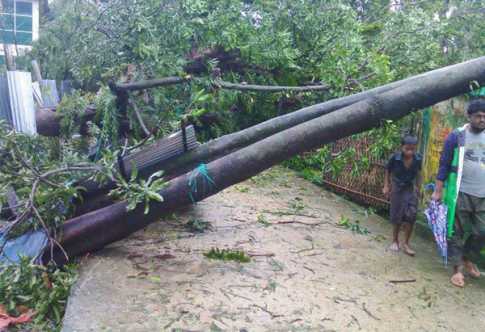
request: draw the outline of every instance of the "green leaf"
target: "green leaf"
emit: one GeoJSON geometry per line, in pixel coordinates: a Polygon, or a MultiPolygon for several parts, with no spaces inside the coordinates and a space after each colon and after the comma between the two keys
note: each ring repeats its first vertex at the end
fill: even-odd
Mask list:
{"type": "Polygon", "coordinates": [[[130,211],[134,210],[138,204],[138,202],[134,200],[133,200],[129,202],[127,206],[127,210],[130,211]]]}
{"type": "Polygon", "coordinates": [[[158,171],[152,174],[148,179],[147,183],[149,184],[155,179],[159,178],[163,176],[164,172],[163,170],[159,171],[158,171]]]}
{"type": "Polygon", "coordinates": [[[152,200],[158,201],[159,202],[163,202],[164,200],[162,196],[158,193],[157,192],[149,191],[148,193],[148,197],[152,200]]]}
{"type": "Polygon", "coordinates": [[[135,161],[132,161],[131,166],[132,166],[131,175],[130,181],[132,182],[136,181],[136,180],[138,177],[138,169],[137,169],[135,161]]]}

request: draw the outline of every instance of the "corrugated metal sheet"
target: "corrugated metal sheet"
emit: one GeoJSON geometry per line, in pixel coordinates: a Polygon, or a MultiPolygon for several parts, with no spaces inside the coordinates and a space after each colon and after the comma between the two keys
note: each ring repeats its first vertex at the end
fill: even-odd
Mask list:
{"type": "Polygon", "coordinates": [[[20,132],[33,135],[37,133],[34,102],[33,96],[32,81],[31,73],[27,72],[14,71],[10,72],[7,72],[7,77],[10,102],[10,106],[12,113],[13,124],[15,129],[20,132]]]}
{"type": "MultiPolygon", "coordinates": [[[[183,136],[182,131],[177,132],[172,134],[159,140],[140,151],[136,152],[131,155],[127,156],[123,159],[124,164],[124,168],[129,174],[131,171],[133,162],[139,170],[146,169],[146,168],[157,164],[184,153],[185,151],[183,136]]],[[[195,149],[198,145],[194,127],[191,125],[186,127],[186,146],[188,151],[195,149]]]]}
{"type": "Polygon", "coordinates": [[[11,109],[10,109],[8,85],[6,75],[0,75],[0,119],[6,120],[9,124],[12,124],[11,109]]]}

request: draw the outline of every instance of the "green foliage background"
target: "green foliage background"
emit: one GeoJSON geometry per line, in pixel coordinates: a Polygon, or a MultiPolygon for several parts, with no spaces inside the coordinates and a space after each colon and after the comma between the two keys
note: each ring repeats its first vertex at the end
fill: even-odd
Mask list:
{"type": "Polygon", "coordinates": [[[51,15],[44,21],[40,40],[35,44],[32,56],[41,60],[44,74],[48,77],[58,79],[73,79],[80,87],[95,91],[110,79],[118,80],[127,79],[132,80],[179,75],[184,76],[195,60],[200,67],[190,85],[152,90],[138,99],[138,103],[152,123],[161,123],[163,132],[172,132],[183,116],[205,110],[218,114],[220,120],[208,128],[201,126],[200,135],[202,139],[208,139],[249,126],[307,105],[350,94],[428,70],[482,55],[485,43],[484,1],[441,0],[417,1],[404,0],[399,7],[390,5],[391,1],[349,0],[270,0],[228,0],[135,1],[119,0],[104,1],[98,6],[86,0],[69,1],[54,1],[51,15]],[[321,93],[279,94],[246,93],[214,89],[211,85],[210,71],[217,66],[222,67],[222,78],[229,81],[262,84],[299,85],[323,82],[330,86],[330,91],[321,93]],[[228,65],[203,56],[214,49],[237,53],[236,62],[228,65]],[[192,102],[202,89],[209,96],[202,101],[192,102]]]}

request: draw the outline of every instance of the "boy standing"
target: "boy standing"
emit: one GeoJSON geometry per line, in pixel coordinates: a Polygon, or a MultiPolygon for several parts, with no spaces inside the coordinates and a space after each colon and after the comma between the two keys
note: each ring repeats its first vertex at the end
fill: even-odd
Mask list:
{"type": "Polygon", "coordinates": [[[406,235],[405,236],[402,248],[405,253],[411,256],[415,256],[415,251],[411,249],[409,242],[411,237],[416,219],[418,203],[418,196],[421,185],[421,169],[422,159],[420,155],[416,153],[418,139],[414,136],[407,135],[401,139],[401,150],[393,155],[387,163],[385,174],[385,180],[383,192],[386,197],[390,197],[390,220],[393,225],[393,241],[389,249],[396,252],[400,250],[401,246],[399,242],[399,233],[402,227],[406,235]]]}

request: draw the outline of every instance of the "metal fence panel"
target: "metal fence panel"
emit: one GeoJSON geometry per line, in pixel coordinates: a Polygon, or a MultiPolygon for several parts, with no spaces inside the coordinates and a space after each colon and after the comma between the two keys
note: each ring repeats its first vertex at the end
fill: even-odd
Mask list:
{"type": "Polygon", "coordinates": [[[354,138],[356,137],[347,137],[330,144],[332,154],[337,155],[351,148],[356,159],[366,158],[369,162],[369,168],[355,172],[354,166],[352,162],[346,164],[338,174],[333,174],[331,171],[323,172],[323,183],[337,192],[345,194],[360,203],[380,208],[388,208],[389,202],[382,192],[384,181],[384,176],[386,159],[377,159],[372,156],[369,150],[369,146],[374,143],[372,139],[368,137],[354,138]]]}
{"type": "Polygon", "coordinates": [[[7,77],[10,102],[10,107],[12,111],[12,116],[14,128],[18,131],[27,134],[33,135],[37,133],[34,102],[33,97],[32,80],[31,73],[27,72],[13,71],[11,72],[7,72],[7,77]]]}

